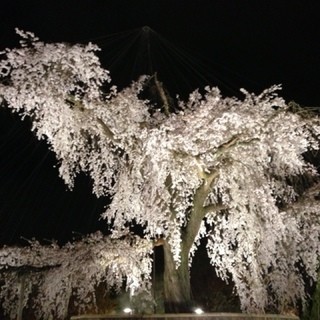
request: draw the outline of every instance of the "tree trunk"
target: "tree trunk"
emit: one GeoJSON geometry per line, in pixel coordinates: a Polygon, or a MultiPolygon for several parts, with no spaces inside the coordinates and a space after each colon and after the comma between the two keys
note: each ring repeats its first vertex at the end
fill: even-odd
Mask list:
{"type": "Polygon", "coordinates": [[[176,269],[176,264],[173,258],[169,244],[165,240],[163,245],[164,255],[164,304],[166,313],[172,313],[191,312],[192,303],[191,294],[190,277],[190,273],[188,263],[188,252],[182,252],[181,257],[181,262],[180,266],[176,269]]]}
{"type": "MultiPolygon", "coordinates": [[[[204,178],[205,180],[195,193],[193,201],[193,206],[187,226],[183,229],[181,237],[181,262],[178,268],[176,268],[176,264],[173,258],[170,247],[167,240],[163,240],[164,260],[164,301],[165,311],[169,313],[192,312],[192,302],[190,278],[190,272],[188,263],[190,250],[199,231],[202,221],[205,216],[207,208],[204,204],[213,183],[218,176],[218,171],[213,171],[209,174],[205,174],[204,178]]],[[[224,208],[219,205],[215,205],[210,209],[218,211],[224,208]]]]}
{"type": "Polygon", "coordinates": [[[310,316],[310,320],[316,320],[320,319],[320,270],[319,268],[317,283],[315,291],[313,295],[312,303],[312,307],[310,316]]]}

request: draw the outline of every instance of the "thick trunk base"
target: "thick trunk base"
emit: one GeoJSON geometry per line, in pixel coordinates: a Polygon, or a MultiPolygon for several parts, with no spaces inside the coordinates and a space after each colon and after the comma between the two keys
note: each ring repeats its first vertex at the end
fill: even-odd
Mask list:
{"type": "Polygon", "coordinates": [[[188,255],[183,253],[182,254],[181,263],[179,267],[180,268],[176,268],[176,264],[173,259],[170,247],[166,241],[163,246],[164,254],[164,305],[166,313],[183,313],[192,311],[192,303],[190,281],[190,274],[188,264],[188,255]]]}

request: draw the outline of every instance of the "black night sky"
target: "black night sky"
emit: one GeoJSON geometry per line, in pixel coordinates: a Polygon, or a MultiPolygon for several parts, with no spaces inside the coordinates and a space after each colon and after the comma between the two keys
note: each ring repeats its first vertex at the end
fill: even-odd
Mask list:
{"type": "MultiPolygon", "coordinates": [[[[99,54],[105,67],[110,70],[115,85],[123,86],[136,78],[138,74],[157,71],[161,80],[167,85],[172,95],[179,94],[183,96],[195,88],[207,85],[219,86],[225,95],[237,95],[241,86],[256,93],[274,84],[283,84],[282,96],[288,101],[293,100],[303,105],[320,107],[320,7],[317,0],[255,0],[122,0],[8,1],[1,1],[0,22],[0,51],[7,47],[17,46],[19,40],[14,31],[15,27],[35,33],[41,40],[53,42],[85,43],[91,41],[103,48],[99,54]]],[[[90,190],[90,181],[84,176],[79,177],[74,191],[67,191],[63,181],[58,177],[55,158],[44,142],[38,142],[30,131],[30,123],[26,120],[22,122],[17,115],[13,115],[4,108],[0,108],[0,243],[12,244],[19,242],[21,237],[45,239],[55,238],[64,241],[76,236],[104,228],[104,222],[97,219],[107,203],[106,199],[95,199],[90,190]]]]}

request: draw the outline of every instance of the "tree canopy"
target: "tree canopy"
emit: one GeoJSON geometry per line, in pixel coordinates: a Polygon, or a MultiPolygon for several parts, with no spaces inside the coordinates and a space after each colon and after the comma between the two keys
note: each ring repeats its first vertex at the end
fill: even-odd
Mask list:
{"type": "Polygon", "coordinates": [[[131,236],[123,237],[121,241],[111,239],[98,232],[85,237],[80,241],[69,243],[62,247],[54,242],[49,245],[43,245],[36,241],[30,241],[30,246],[22,247],[4,247],[0,249],[0,267],[1,277],[5,279],[5,283],[0,292],[4,308],[12,319],[17,319],[19,300],[23,307],[30,306],[35,310],[36,317],[40,319],[50,319],[54,315],[56,319],[64,319],[68,314],[68,308],[72,296],[73,302],[80,312],[95,304],[95,291],[98,285],[103,283],[117,292],[121,290],[125,279],[128,291],[132,294],[139,292],[150,291],[150,281],[152,265],[150,254],[152,247],[149,242],[138,237],[131,236]],[[22,282],[24,286],[23,293],[21,290],[22,282]]]}
{"type": "MultiPolygon", "coordinates": [[[[98,48],[94,45],[49,44],[41,42],[31,33],[18,31],[23,38],[20,48],[6,50],[0,64],[0,98],[3,104],[20,114],[31,118],[34,131],[38,138],[47,140],[59,163],[59,174],[69,187],[73,187],[75,176],[81,172],[87,173],[92,178],[93,192],[98,196],[108,196],[113,200],[102,214],[112,232],[112,237],[121,239],[133,224],[143,226],[143,237],[152,243],[161,238],[167,243],[177,268],[184,264],[187,256],[189,266],[201,238],[206,237],[209,258],[217,273],[224,280],[232,279],[244,310],[261,310],[271,305],[280,310],[285,305],[306,298],[304,273],[315,281],[319,260],[320,213],[317,199],[318,185],[313,183],[319,178],[316,168],[305,160],[304,154],[310,150],[317,150],[320,130],[319,118],[292,109],[276,92],[282,87],[274,86],[257,95],[242,89],[244,99],[223,97],[217,88],[208,87],[191,93],[188,101],[178,101],[176,112],[163,112],[149,101],[140,97],[149,76],[143,76],[129,87],[120,91],[109,85],[110,77],[107,70],[103,69],[95,53],[98,48]],[[311,181],[303,191],[296,189],[294,180],[305,176],[311,181]]],[[[142,282],[149,277],[139,277],[142,282]]],[[[150,269],[145,267],[144,272],[148,273],[150,269]]],[[[115,274],[119,271],[113,267],[115,274]]]]}

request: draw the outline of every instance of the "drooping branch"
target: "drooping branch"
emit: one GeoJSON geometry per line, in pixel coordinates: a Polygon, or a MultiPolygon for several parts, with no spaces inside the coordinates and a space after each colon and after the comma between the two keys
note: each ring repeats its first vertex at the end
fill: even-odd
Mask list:
{"type": "MultiPolygon", "coordinates": [[[[88,113],[92,110],[87,109],[81,101],[77,99],[72,95],[69,95],[68,99],[66,100],[68,104],[71,104],[73,109],[76,109],[82,112],[83,113],[84,112],[88,113]]],[[[107,138],[108,138],[113,142],[115,142],[114,134],[107,124],[100,118],[97,118],[97,122],[100,124],[103,129],[104,133],[105,133],[107,138]]]]}
{"type": "Polygon", "coordinates": [[[4,265],[0,265],[0,273],[15,272],[20,274],[29,273],[35,273],[48,271],[48,270],[61,267],[61,264],[52,264],[48,265],[39,266],[35,265],[26,265],[16,266],[4,265]]]}
{"type": "Polygon", "coordinates": [[[106,124],[107,123],[103,122],[100,118],[97,118],[98,123],[101,125],[104,131],[104,132],[109,139],[113,142],[114,142],[118,141],[114,138],[114,134],[106,124]]]}
{"type": "MultiPolygon", "coordinates": [[[[0,249],[0,278],[4,283],[0,296],[11,309],[17,309],[13,286],[19,286],[15,278],[20,277],[28,279],[28,286],[35,289],[38,295],[34,298],[39,302],[34,307],[43,319],[48,319],[50,313],[54,314],[56,319],[61,319],[66,312],[72,295],[83,309],[87,308],[89,295],[95,295],[95,290],[98,285],[106,282],[109,288],[113,287],[118,291],[126,280],[127,288],[132,293],[141,289],[146,290],[149,286],[151,267],[151,254],[152,244],[148,241],[131,235],[125,236],[120,239],[111,239],[98,232],[88,236],[77,242],[69,243],[62,247],[55,245],[47,246],[31,241],[28,247],[5,247],[0,249]],[[63,301],[62,305],[58,301],[63,301]]],[[[34,291],[28,290],[24,299],[32,299],[31,295],[34,291]]]]}

